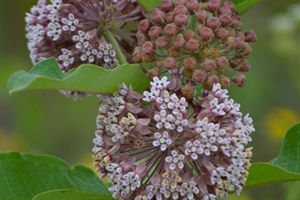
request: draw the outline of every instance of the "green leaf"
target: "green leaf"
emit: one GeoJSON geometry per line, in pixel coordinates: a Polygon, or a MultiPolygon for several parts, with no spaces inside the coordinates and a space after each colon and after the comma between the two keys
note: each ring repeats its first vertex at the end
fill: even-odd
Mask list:
{"type": "Polygon", "coordinates": [[[137,0],[140,5],[149,13],[163,1],[161,0],[137,0]]]}
{"type": "Polygon", "coordinates": [[[236,11],[241,15],[242,15],[252,8],[262,0],[231,0],[236,6],[236,11]]]}
{"type": "Polygon", "coordinates": [[[279,166],[291,172],[298,173],[300,173],[300,124],[297,124],[289,129],[286,135],[284,140],[280,151],[279,156],[271,161],[272,164],[279,166]]]}
{"type": "Polygon", "coordinates": [[[249,174],[246,184],[244,188],[245,189],[251,188],[263,185],[283,182],[300,180],[300,124],[297,124],[289,129],[286,134],[284,141],[279,154],[277,158],[273,159],[270,163],[255,163],[250,167],[249,174]]]}
{"type": "Polygon", "coordinates": [[[59,189],[70,189],[78,191],[103,194],[104,195],[110,195],[106,185],[102,182],[92,170],[83,166],[76,166],[71,169],[64,161],[54,157],[42,155],[22,154],[15,152],[8,153],[0,153],[0,200],[30,200],[36,195],[47,191],[59,189]]]}
{"type": "Polygon", "coordinates": [[[98,193],[83,192],[71,190],[52,190],[54,191],[50,191],[39,194],[32,199],[33,200],[76,200],[111,200],[115,199],[111,196],[108,196],[102,195],[98,193]]]}
{"type": "Polygon", "coordinates": [[[149,84],[149,81],[146,75],[141,70],[139,64],[128,64],[122,65],[112,70],[108,70],[98,66],[90,64],[84,64],[73,70],[65,74],[61,72],[57,63],[54,58],[49,58],[35,65],[29,72],[21,71],[15,72],[8,81],[7,87],[10,94],[19,91],[37,89],[58,89],[79,91],[91,93],[111,94],[117,91],[119,84],[124,83],[129,86],[132,85],[134,90],[142,93],[149,84]]]}
{"type": "Polygon", "coordinates": [[[252,164],[249,170],[249,175],[245,184],[244,189],[248,189],[265,185],[269,184],[282,183],[282,182],[295,181],[300,180],[300,174],[293,173],[286,170],[278,166],[273,165],[269,163],[255,163],[253,164],[252,164]]]}

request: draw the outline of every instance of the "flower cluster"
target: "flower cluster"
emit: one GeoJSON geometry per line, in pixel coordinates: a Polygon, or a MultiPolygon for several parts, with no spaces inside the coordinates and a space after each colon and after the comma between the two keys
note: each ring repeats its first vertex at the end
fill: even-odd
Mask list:
{"type": "MultiPolygon", "coordinates": [[[[173,75],[172,79],[180,79],[180,81],[170,81],[184,84],[190,82],[194,86],[198,84],[203,84],[203,87],[210,90],[215,83],[220,83],[222,88],[228,88],[231,79],[238,87],[242,87],[246,83],[246,79],[243,73],[250,70],[250,66],[247,59],[252,50],[249,44],[256,41],[256,36],[251,29],[243,33],[241,31],[242,27],[239,14],[235,11],[235,7],[233,3],[229,1],[213,0],[204,1],[192,0],[164,0],[161,4],[150,13],[149,19],[145,19],[140,22],[137,34],[138,44],[134,52],[134,61],[139,62],[154,62],[155,67],[149,71],[150,78],[161,75],[168,70],[173,75]],[[226,74],[227,71],[238,71],[235,76],[229,78],[226,74]],[[181,70],[181,74],[176,72],[181,70]]],[[[182,86],[180,84],[175,87],[179,90],[182,86]]]]}
{"type": "Polygon", "coordinates": [[[135,1],[123,0],[50,0],[51,4],[47,4],[47,0],[39,0],[36,6],[31,7],[31,13],[27,13],[26,20],[26,27],[28,43],[28,47],[30,51],[30,57],[33,63],[36,63],[50,57],[55,57],[63,72],[67,72],[72,68],[77,67],[83,63],[92,63],[110,69],[119,65],[114,48],[111,43],[111,35],[119,45],[124,54],[129,55],[133,50],[133,44],[135,43],[134,32],[124,29],[127,23],[135,21],[143,18],[142,9],[135,1]]]}
{"type": "Polygon", "coordinates": [[[105,104],[100,106],[97,121],[97,129],[94,140],[94,165],[101,178],[108,176],[108,181],[112,184],[110,190],[115,198],[126,199],[183,199],[210,200],[226,197],[229,192],[240,192],[246,180],[251,156],[251,148],[244,148],[251,140],[250,134],[254,131],[251,118],[247,115],[243,117],[238,104],[228,97],[226,89],[222,89],[220,83],[214,84],[211,91],[203,90],[201,97],[192,101],[188,100],[180,93],[169,90],[170,81],[166,77],[160,78],[154,76],[150,89],[141,94],[134,91],[122,84],[119,92],[107,99],[105,104]]]}

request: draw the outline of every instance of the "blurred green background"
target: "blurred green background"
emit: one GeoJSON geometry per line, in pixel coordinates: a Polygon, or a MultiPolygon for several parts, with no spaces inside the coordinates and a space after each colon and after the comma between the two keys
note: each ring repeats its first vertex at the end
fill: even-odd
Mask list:
{"type": "MultiPolygon", "coordinates": [[[[91,166],[91,150],[93,146],[92,140],[94,136],[95,123],[98,107],[97,97],[90,97],[75,101],[60,94],[56,91],[33,91],[17,93],[11,96],[7,92],[6,85],[9,75],[18,70],[29,70],[32,66],[29,57],[25,35],[25,25],[24,16],[38,0],[14,1],[0,0],[0,131],[0,152],[16,150],[23,152],[54,155],[63,159],[72,165],[79,164],[91,166]]],[[[283,1],[263,0],[261,3],[242,17],[244,30],[253,29],[258,36],[258,40],[253,46],[253,52],[249,59],[253,69],[246,74],[248,79],[245,87],[241,89],[232,85],[229,90],[235,101],[240,103],[243,113],[250,113],[254,121],[256,131],[253,135],[253,162],[268,161],[272,159],[278,154],[282,140],[287,129],[294,124],[300,122],[300,53],[299,49],[300,43],[300,0],[287,0],[283,1]]],[[[299,182],[262,187],[243,192],[239,197],[232,196],[231,199],[254,200],[300,200],[299,182]]]]}

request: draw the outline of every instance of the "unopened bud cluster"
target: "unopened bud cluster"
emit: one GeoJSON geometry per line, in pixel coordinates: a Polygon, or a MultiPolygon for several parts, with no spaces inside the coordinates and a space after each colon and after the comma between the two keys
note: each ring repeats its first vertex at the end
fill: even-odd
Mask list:
{"type": "MultiPolygon", "coordinates": [[[[244,86],[246,82],[246,77],[242,74],[250,70],[250,66],[247,58],[251,52],[250,44],[256,41],[256,36],[253,31],[249,30],[245,32],[241,32],[242,27],[239,14],[235,11],[235,7],[233,3],[229,1],[211,0],[199,2],[196,0],[164,0],[161,4],[150,13],[149,19],[145,19],[140,22],[137,34],[138,45],[135,49],[133,57],[134,61],[139,62],[154,62],[155,66],[149,72],[149,77],[152,78],[154,74],[163,73],[167,70],[174,75],[173,79],[181,79],[176,82],[188,83],[193,86],[202,83],[204,88],[210,90],[215,83],[220,83],[223,88],[227,88],[232,80],[238,87],[244,86]],[[228,77],[225,73],[229,71],[235,71],[236,77],[228,77]]],[[[174,88],[179,89],[184,86],[179,85],[174,88]]]]}

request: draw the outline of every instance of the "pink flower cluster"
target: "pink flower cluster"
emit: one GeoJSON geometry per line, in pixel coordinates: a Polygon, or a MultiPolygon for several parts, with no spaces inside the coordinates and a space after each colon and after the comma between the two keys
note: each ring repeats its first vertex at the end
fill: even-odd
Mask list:
{"type": "Polygon", "coordinates": [[[94,141],[94,165],[102,178],[108,176],[108,181],[113,184],[110,190],[115,198],[126,199],[196,199],[200,200],[226,198],[229,192],[240,192],[245,182],[250,164],[251,148],[244,147],[251,141],[250,135],[254,130],[251,119],[247,114],[243,117],[240,111],[240,105],[228,98],[227,89],[221,89],[220,84],[215,84],[211,91],[203,90],[201,97],[193,101],[189,101],[181,94],[168,89],[169,81],[166,76],[160,79],[155,77],[151,83],[151,88],[142,94],[136,92],[122,84],[119,92],[107,99],[106,103],[100,106],[97,121],[97,128],[94,141]]]}

